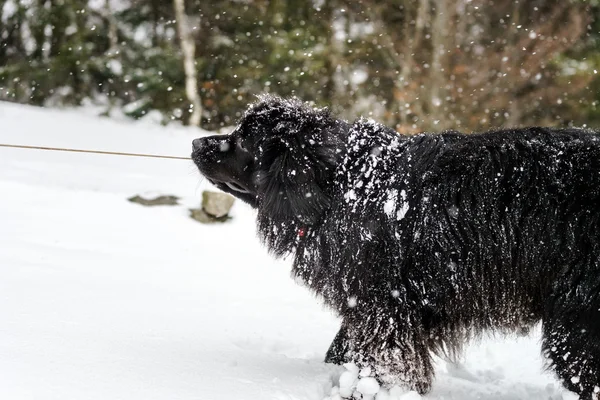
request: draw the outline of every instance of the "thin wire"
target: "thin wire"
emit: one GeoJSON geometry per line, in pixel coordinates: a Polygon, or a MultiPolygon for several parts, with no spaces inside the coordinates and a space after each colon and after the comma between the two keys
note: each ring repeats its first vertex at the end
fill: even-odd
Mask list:
{"type": "Polygon", "coordinates": [[[141,157],[156,158],[173,159],[190,160],[190,157],[170,156],[166,155],[146,154],[133,153],[117,152],[90,150],[76,149],[66,148],[48,147],[38,146],[16,145],[12,144],[4,144],[0,143],[0,147],[12,148],[29,149],[43,150],[58,151],[99,154],[110,155],[128,156],[141,157]]]}

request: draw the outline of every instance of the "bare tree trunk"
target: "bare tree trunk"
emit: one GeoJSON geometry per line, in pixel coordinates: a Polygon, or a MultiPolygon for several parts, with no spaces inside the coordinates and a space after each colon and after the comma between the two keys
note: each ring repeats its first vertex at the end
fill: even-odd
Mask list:
{"type": "Polygon", "coordinates": [[[447,56],[448,29],[449,15],[449,10],[447,6],[447,0],[437,2],[436,13],[432,28],[432,60],[430,70],[430,74],[428,99],[430,103],[430,115],[437,121],[445,119],[444,115],[446,91],[444,86],[448,75],[444,68],[445,66],[444,60],[447,56]]]}
{"type": "Polygon", "coordinates": [[[158,28],[160,13],[159,8],[160,0],[151,0],[152,18],[152,47],[159,47],[159,39],[158,28]]]}
{"type": "Polygon", "coordinates": [[[183,55],[183,62],[186,79],[186,94],[191,104],[192,112],[189,120],[189,124],[195,126],[199,126],[201,121],[202,111],[202,105],[198,90],[197,77],[197,72],[195,66],[195,43],[189,28],[188,19],[185,10],[184,0],[174,0],[174,5],[180,42],[183,55]]]}
{"type": "Polygon", "coordinates": [[[118,47],[118,35],[117,24],[111,7],[110,0],[105,0],[105,10],[106,16],[109,26],[109,30],[108,34],[110,45],[109,51],[112,55],[117,51],[118,47]]]}
{"type": "MultiPolygon", "coordinates": [[[[420,0],[418,6],[414,33],[412,38],[405,38],[411,43],[405,57],[405,62],[402,66],[402,84],[405,85],[411,80],[411,75],[415,72],[413,72],[415,53],[415,49],[416,49],[423,45],[424,32],[428,21],[428,17],[430,10],[429,0],[420,0]]],[[[414,113],[415,113],[421,117],[424,113],[423,108],[424,102],[428,102],[428,99],[422,99],[418,101],[413,101],[411,107],[414,113]]],[[[405,118],[402,122],[408,126],[408,121],[405,118]]]]}
{"type": "Polygon", "coordinates": [[[45,0],[38,0],[32,4],[31,9],[32,7],[34,11],[36,16],[31,21],[29,25],[32,36],[35,42],[35,47],[31,56],[35,60],[41,61],[44,57],[44,51],[43,51],[45,39],[45,26],[41,17],[43,13],[44,8],[45,4],[45,0]]]}

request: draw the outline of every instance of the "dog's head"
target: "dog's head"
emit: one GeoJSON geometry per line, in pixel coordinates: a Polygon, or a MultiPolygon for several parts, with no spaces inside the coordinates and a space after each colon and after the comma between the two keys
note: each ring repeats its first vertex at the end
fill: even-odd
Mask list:
{"type": "Polygon", "coordinates": [[[284,99],[273,96],[261,96],[259,101],[250,106],[234,131],[227,135],[216,135],[194,139],[192,158],[202,174],[218,188],[235,196],[272,218],[281,219],[295,219],[304,224],[314,224],[329,205],[331,186],[335,169],[342,156],[349,127],[346,122],[334,119],[327,109],[313,109],[296,99],[284,99]]]}

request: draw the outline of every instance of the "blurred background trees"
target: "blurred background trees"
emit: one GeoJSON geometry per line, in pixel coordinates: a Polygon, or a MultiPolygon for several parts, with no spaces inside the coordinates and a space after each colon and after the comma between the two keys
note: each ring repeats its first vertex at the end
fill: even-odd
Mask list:
{"type": "Polygon", "coordinates": [[[220,1],[192,0],[0,0],[0,100],[47,106],[73,106],[93,104],[106,114],[123,113],[134,118],[157,117],[165,123],[173,120],[194,123],[201,112],[201,125],[209,130],[231,125],[257,93],[268,92],[297,97],[327,106],[350,120],[360,115],[371,116],[403,132],[456,128],[467,132],[492,127],[524,125],[600,125],[600,81],[595,71],[600,70],[600,9],[595,1],[573,0],[384,0],[343,1],[339,0],[242,0],[220,1]],[[185,66],[186,55],[197,73],[195,83],[185,66]],[[193,57],[182,43],[193,41],[193,57]],[[176,4],[184,6],[178,14],[176,4]]]}

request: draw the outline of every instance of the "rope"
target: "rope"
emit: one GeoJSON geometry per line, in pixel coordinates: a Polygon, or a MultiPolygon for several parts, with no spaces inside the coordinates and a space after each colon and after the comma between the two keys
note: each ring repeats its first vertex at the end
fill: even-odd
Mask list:
{"type": "Polygon", "coordinates": [[[0,147],[12,148],[29,149],[44,150],[57,151],[98,154],[111,155],[128,156],[141,157],[156,158],[173,159],[190,160],[190,157],[184,157],[163,155],[151,154],[128,153],[122,152],[112,152],[108,151],[88,150],[79,149],[61,148],[53,147],[31,146],[24,145],[4,144],[0,143],[0,147]]]}

